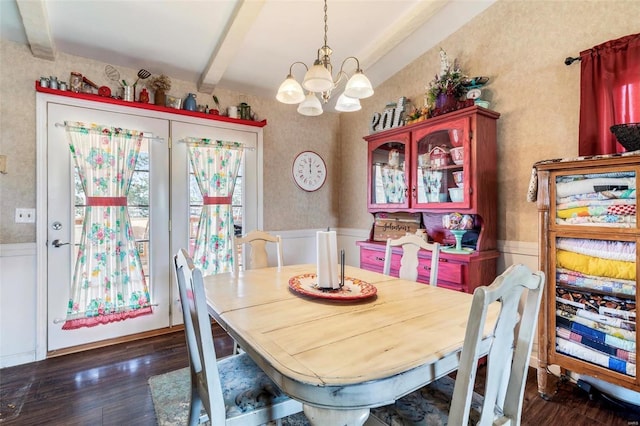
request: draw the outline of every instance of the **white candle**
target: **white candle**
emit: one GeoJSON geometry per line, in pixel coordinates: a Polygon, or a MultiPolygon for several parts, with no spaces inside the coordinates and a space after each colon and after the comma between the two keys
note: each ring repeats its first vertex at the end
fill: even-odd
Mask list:
{"type": "Polygon", "coordinates": [[[339,288],[340,284],[337,257],[337,237],[335,231],[317,231],[317,268],[318,286],[321,288],[339,288]]]}

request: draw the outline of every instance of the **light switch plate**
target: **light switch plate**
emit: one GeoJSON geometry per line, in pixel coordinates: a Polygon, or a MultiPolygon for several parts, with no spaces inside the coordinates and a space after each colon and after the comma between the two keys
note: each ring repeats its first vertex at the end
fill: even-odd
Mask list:
{"type": "Polygon", "coordinates": [[[15,212],[15,223],[35,223],[36,210],[27,208],[17,208],[15,212]]]}

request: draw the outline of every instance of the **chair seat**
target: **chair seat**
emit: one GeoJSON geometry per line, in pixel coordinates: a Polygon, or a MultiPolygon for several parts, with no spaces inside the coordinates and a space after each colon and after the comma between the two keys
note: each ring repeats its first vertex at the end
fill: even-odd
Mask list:
{"type": "MultiPolygon", "coordinates": [[[[455,385],[455,380],[448,376],[444,376],[436,381],[401,398],[393,404],[371,410],[371,414],[386,424],[393,426],[415,425],[444,426],[448,424],[449,413],[455,385]]],[[[480,413],[484,397],[474,391],[471,402],[470,425],[476,425],[480,419],[480,413]]]]}
{"type": "MultiPolygon", "coordinates": [[[[270,412],[281,408],[280,404],[301,405],[296,401],[291,399],[280,390],[271,380],[251,359],[246,353],[243,353],[218,360],[218,366],[226,411],[227,419],[240,416],[245,416],[252,411],[259,411],[265,408],[270,412]]],[[[270,416],[266,415],[265,422],[269,421],[270,416]]]]}

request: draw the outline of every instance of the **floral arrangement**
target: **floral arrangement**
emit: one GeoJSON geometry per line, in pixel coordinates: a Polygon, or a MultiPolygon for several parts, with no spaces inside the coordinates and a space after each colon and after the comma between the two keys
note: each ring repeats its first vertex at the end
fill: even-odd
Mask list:
{"type": "Polygon", "coordinates": [[[149,88],[157,92],[157,91],[168,92],[171,88],[171,81],[169,77],[163,74],[151,77],[147,84],[149,88]]]}
{"type": "Polygon", "coordinates": [[[436,74],[434,78],[429,84],[427,88],[427,98],[430,105],[435,106],[437,97],[442,94],[446,94],[454,97],[457,99],[466,93],[465,83],[470,79],[460,70],[457,59],[451,64],[448,59],[446,52],[440,48],[440,59],[441,65],[440,70],[440,74],[436,74]]]}
{"type": "Polygon", "coordinates": [[[428,116],[429,112],[428,108],[426,106],[424,107],[413,107],[411,111],[406,117],[406,124],[411,124],[416,122],[423,121],[428,116]]]}

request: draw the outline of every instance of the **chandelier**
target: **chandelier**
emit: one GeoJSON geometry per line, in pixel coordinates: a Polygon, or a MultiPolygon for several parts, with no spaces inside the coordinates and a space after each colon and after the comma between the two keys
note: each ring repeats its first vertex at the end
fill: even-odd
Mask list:
{"type": "Polygon", "coordinates": [[[335,79],[332,77],[333,69],[330,58],[332,50],[327,43],[327,0],[324,0],[324,45],[318,50],[316,60],[311,68],[302,62],[296,61],[290,67],[289,74],[279,88],[276,97],[278,101],[287,104],[299,104],[297,111],[302,115],[315,116],[322,114],[323,110],[317,94],[321,96],[323,103],[327,103],[331,97],[331,93],[343,80],[348,79],[344,91],[338,98],[335,110],[346,112],[361,110],[360,99],[372,96],[374,92],[369,80],[360,68],[359,60],[353,56],[347,57],[343,62],[335,79]],[[307,70],[301,86],[292,74],[292,70],[295,64],[302,64],[307,70]],[[351,77],[343,70],[345,63],[351,59],[356,60],[356,71],[351,77]]]}

